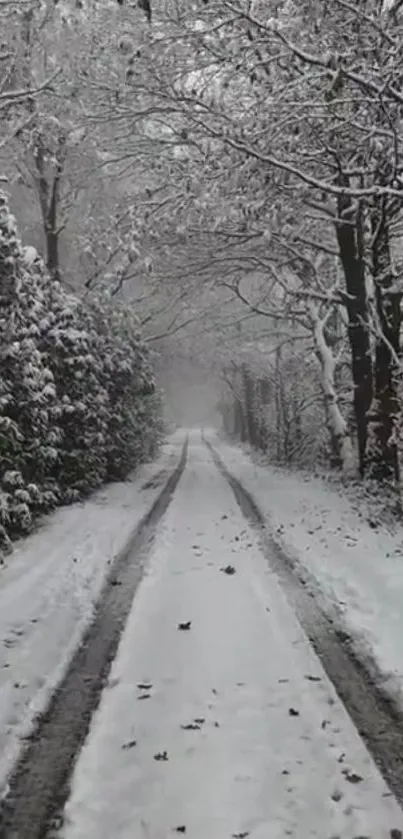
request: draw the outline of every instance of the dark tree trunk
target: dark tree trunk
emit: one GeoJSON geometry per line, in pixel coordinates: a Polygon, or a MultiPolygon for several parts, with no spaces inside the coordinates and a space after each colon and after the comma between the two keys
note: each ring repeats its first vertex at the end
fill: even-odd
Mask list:
{"type": "Polygon", "coordinates": [[[293,403],[294,425],[295,451],[297,455],[300,450],[302,442],[302,419],[300,407],[298,400],[294,398],[293,403]]]}
{"type": "Polygon", "coordinates": [[[226,432],[246,443],[248,439],[244,393],[243,371],[233,363],[230,368],[223,371],[225,381],[228,387],[229,395],[228,397],[229,401],[223,403],[223,413],[226,432]]]}
{"type": "Polygon", "coordinates": [[[44,222],[45,226],[46,250],[46,264],[50,274],[54,280],[60,281],[59,241],[59,232],[57,228],[57,214],[59,191],[59,178],[55,175],[52,191],[52,195],[44,222]]]}
{"type": "Polygon", "coordinates": [[[59,281],[60,277],[59,245],[60,229],[58,223],[60,196],[60,186],[65,160],[65,137],[61,135],[58,141],[55,168],[52,181],[46,173],[46,152],[42,138],[38,137],[35,153],[35,161],[37,172],[37,185],[44,229],[46,250],[46,265],[52,278],[59,281]]]}
{"type": "MultiPolygon", "coordinates": [[[[46,265],[53,279],[60,280],[59,245],[58,213],[59,209],[60,185],[63,172],[66,154],[66,137],[62,130],[59,135],[53,156],[55,160],[53,172],[53,177],[48,173],[49,165],[50,151],[39,128],[33,153],[36,170],[36,181],[42,217],[46,251],[46,265]]],[[[33,84],[31,63],[32,57],[32,26],[35,13],[33,6],[22,15],[22,38],[25,46],[22,73],[24,83],[28,88],[33,84]]],[[[32,97],[27,100],[27,108],[32,117],[37,113],[36,100],[32,97]]],[[[38,128],[36,118],[32,124],[38,128]]]]}
{"type": "MultiPolygon", "coordinates": [[[[359,454],[359,466],[361,475],[365,473],[368,424],[368,413],[372,398],[372,369],[364,263],[361,240],[360,216],[356,217],[354,207],[349,196],[338,196],[338,220],[336,224],[336,231],[342,265],[345,277],[347,295],[346,304],[348,315],[348,336],[351,350],[352,372],[354,387],[354,409],[357,431],[359,454]]],[[[340,179],[340,185],[348,186],[348,178],[340,179]]]]}
{"type": "Polygon", "coordinates": [[[282,414],[282,407],[281,392],[282,388],[281,371],[281,349],[279,346],[276,350],[275,359],[275,408],[276,430],[276,456],[277,460],[281,460],[283,451],[282,440],[282,431],[283,427],[282,414]]]}
{"type": "Polygon", "coordinates": [[[237,420],[237,434],[242,442],[247,442],[248,439],[247,426],[245,419],[245,415],[244,408],[243,404],[239,398],[236,398],[235,404],[236,408],[237,420]]]}
{"type": "Polygon", "coordinates": [[[268,431],[266,421],[265,409],[269,402],[270,396],[270,382],[266,377],[262,377],[259,382],[259,401],[260,405],[259,428],[259,447],[262,451],[266,451],[268,443],[268,431]]]}
{"type": "Polygon", "coordinates": [[[221,400],[218,406],[218,409],[221,416],[223,430],[227,436],[231,436],[234,434],[235,416],[235,412],[234,405],[231,403],[229,404],[223,400],[221,400]]]}
{"type": "Polygon", "coordinates": [[[369,418],[373,432],[368,449],[368,455],[370,474],[378,480],[399,480],[399,465],[398,450],[395,432],[396,419],[399,413],[399,402],[396,385],[396,376],[397,372],[395,359],[400,356],[401,294],[394,291],[393,285],[387,212],[385,205],[373,214],[373,264],[376,310],[378,326],[382,333],[376,336],[374,396],[369,418]]]}
{"type": "Polygon", "coordinates": [[[235,396],[232,403],[233,415],[233,427],[232,432],[236,437],[240,437],[241,433],[241,425],[242,425],[240,417],[240,407],[239,402],[235,396]]]}
{"type": "Polygon", "coordinates": [[[242,368],[243,387],[245,409],[247,440],[255,447],[257,436],[256,431],[257,431],[254,407],[254,391],[255,391],[253,379],[245,364],[242,368]]]}

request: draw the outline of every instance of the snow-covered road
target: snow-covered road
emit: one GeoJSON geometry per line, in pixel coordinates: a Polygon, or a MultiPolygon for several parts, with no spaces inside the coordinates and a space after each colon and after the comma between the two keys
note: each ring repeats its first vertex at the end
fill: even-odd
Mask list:
{"type": "Polygon", "coordinates": [[[37,531],[16,545],[13,553],[0,568],[0,801],[6,785],[7,775],[21,752],[21,738],[29,736],[37,714],[44,710],[55,688],[60,682],[94,612],[94,608],[111,563],[121,551],[159,493],[168,475],[179,459],[184,436],[173,435],[163,447],[158,460],[139,468],[132,480],[103,487],[88,500],[58,510],[41,521],[37,531]]]}
{"type": "Polygon", "coordinates": [[[164,839],[176,833],[194,839],[224,839],[237,836],[265,839],[293,836],[302,839],[402,839],[403,814],[384,783],[309,644],[273,574],[268,568],[255,536],[244,519],[224,478],[220,475],[199,435],[190,439],[188,465],[160,527],[147,572],[139,588],[112,670],[72,779],[71,795],[64,812],[63,839],[164,839]]]}

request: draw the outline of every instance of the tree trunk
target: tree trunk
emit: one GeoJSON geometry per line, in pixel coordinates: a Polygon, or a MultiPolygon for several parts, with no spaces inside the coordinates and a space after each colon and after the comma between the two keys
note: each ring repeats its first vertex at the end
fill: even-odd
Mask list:
{"type": "Polygon", "coordinates": [[[38,137],[34,155],[37,172],[37,186],[45,236],[46,256],[46,266],[53,279],[60,281],[59,241],[60,231],[58,224],[58,218],[60,198],[60,185],[65,161],[66,147],[65,136],[61,134],[58,141],[54,174],[51,181],[46,172],[46,152],[42,137],[38,137]]]}
{"type": "MultiPolygon", "coordinates": [[[[346,282],[347,297],[346,304],[348,316],[348,335],[351,352],[354,389],[354,410],[357,429],[359,456],[359,467],[361,476],[365,473],[368,424],[368,413],[372,398],[372,370],[368,312],[364,262],[362,250],[360,210],[356,218],[354,206],[350,197],[341,195],[338,199],[338,220],[335,225],[340,255],[346,282]]],[[[348,187],[348,177],[340,177],[339,185],[348,187]]]]}
{"type": "Polygon", "coordinates": [[[252,377],[246,365],[243,365],[242,369],[243,385],[246,423],[247,438],[251,445],[256,446],[256,421],[254,409],[254,393],[255,389],[252,377]]]}
{"type": "Polygon", "coordinates": [[[238,426],[238,434],[241,442],[248,442],[247,424],[245,419],[245,415],[244,406],[241,400],[238,397],[236,400],[236,404],[238,420],[237,424],[238,426]]]}
{"type": "Polygon", "coordinates": [[[346,421],[341,412],[334,379],[335,362],[332,350],[327,344],[324,332],[325,321],[320,318],[316,308],[311,304],[310,309],[310,315],[317,354],[321,365],[321,382],[325,399],[326,411],[333,444],[343,472],[347,476],[356,476],[356,464],[351,439],[346,421]]]}
{"type": "Polygon", "coordinates": [[[59,240],[59,232],[57,228],[57,210],[58,204],[59,182],[55,176],[52,192],[52,196],[45,221],[44,220],[46,245],[46,264],[51,277],[60,282],[59,240]]]}
{"type": "Polygon", "coordinates": [[[259,401],[260,405],[259,428],[259,446],[262,451],[266,451],[267,449],[268,441],[266,409],[270,398],[270,382],[266,377],[262,377],[259,382],[259,401]]]}
{"type": "MultiPolygon", "coordinates": [[[[49,150],[40,129],[40,116],[38,115],[36,101],[33,97],[27,100],[27,108],[33,117],[36,113],[35,125],[37,129],[36,140],[33,151],[34,161],[36,169],[36,183],[41,211],[46,251],[46,265],[53,279],[60,280],[58,215],[60,194],[60,184],[63,172],[66,155],[66,137],[63,131],[60,131],[54,153],[54,163],[53,178],[48,172],[49,165],[47,162],[50,156],[49,150]]],[[[32,70],[32,28],[35,11],[33,5],[22,15],[22,39],[25,47],[22,73],[24,82],[28,89],[33,85],[32,70]]]]}
{"type": "Polygon", "coordinates": [[[400,353],[401,303],[401,294],[393,289],[393,275],[391,261],[387,212],[387,206],[382,206],[373,216],[373,272],[375,292],[376,320],[377,331],[375,353],[375,375],[373,400],[369,416],[370,421],[368,447],[368,463],[371,476],[378,480],[399,480],[399,461],[395,427],[400,408],[396,384],[397,366],[400,353]]]}
{"type": "Polygon", "coordinates": [[[282,414],[282,405],[281,392],[282,388],[281,369],[281,348],[277,346],[275,357],[275,402],[276,424],[276,457],[279,462],[282,458],[283,451],[282,440],[282,431],[283,427],[282,414]]]}

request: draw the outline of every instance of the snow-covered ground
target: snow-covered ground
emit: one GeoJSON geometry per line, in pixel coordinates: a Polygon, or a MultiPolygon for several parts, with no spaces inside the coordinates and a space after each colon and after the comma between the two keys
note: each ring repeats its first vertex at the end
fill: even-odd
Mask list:
{"type": "Polygon", "coordinates": [[[369,836],[384,839],[401,835],[403,815],[380,776],[299,625],[275,577],[268,568],[257,541],[236,504],[229,486],[216,469],[206,448],[192,436],[187,467],[161,525],[146,576],[141,583],[110,676],[73,776],[71,797],[66,806],[62,839],[162,839],[186,833],[189,839],[224,839],[234,837],[273,839],[289,836],[299,839],[350,839],[369,836]],[[232,575],[223,571],[228,565],[236,569],[232,575]]]}
{"type": "Polygon", "coordinates": [[[213,443],[227,467],[254,497],[267,519],[270,532],[301,570],[307,569],[317,581],[327,600],[336,607],[340,622],[353,637],[357,652],[368,660],[373,660],[383,675],[385,688],[403,705],[403,528],[397,528],[393,534],[380,524],[375,530],[352,508],[350,499],[320,478],[305,478],[265,464],[260,465],[239,447],[222,442],[217,435],[210,433],[207,438],[213,443]]]}
{"type": "Polygon", "coordinates": [[[21,737],[29,735],[34,716],[44,708],[52,691],[63,675],[73,652],[92,615],[94,605],[111,562],[120,551],[162,487],[151,480],[162,470],[172,470],[179,459],[183,436],[176,434],[165,445],[158,460],[139,469],[132,481],[114,484],[102,489],[86,502],[61,509],[44,519],[38,531],[18,544],[4,566],[0,566],[0,798],[6,775],[18,754],[21,737]]]}

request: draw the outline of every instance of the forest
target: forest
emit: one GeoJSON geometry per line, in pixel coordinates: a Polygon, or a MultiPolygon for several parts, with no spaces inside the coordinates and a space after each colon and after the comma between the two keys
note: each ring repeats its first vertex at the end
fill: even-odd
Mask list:
{"type": "Polygon", "coordinates": [[[402,369],[401,349],[403,146],[403,3],[399,0],[139,0],[0,0],[0,536],[4,549],[15,536],[30,530],[37,514],[78,499],[106,481],[124,478],[157,448],[164,426],[161,387],[183,364],[211,382],[226,434],[256,447],[277,463],[310,469],[332,469],[345,481],[364,481],[400,509],[400,462],[402,454],[402,369]]]}

